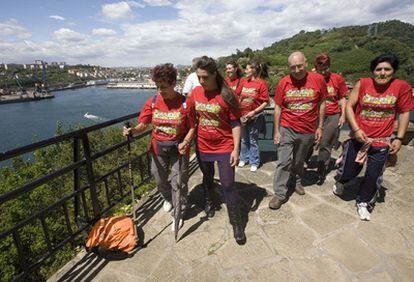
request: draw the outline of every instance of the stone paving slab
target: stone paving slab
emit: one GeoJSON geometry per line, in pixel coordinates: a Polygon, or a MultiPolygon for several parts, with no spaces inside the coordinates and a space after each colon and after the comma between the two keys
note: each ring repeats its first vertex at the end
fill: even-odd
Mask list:
{"type": "MultiPolygon", "coordinates": [[[[201,174],[198,170],[190,179],[190,211],[183,227],[179,233],[180,239],[176,244],[171,229],[171,215],[162,211],[162,202],[154,194],[149,205],[152,211],[141,228],[145,247],[138,248],[131,257],[123,260],[105,260],[93,254],[81,253],[51,278],[50,281],[338,281],[414,281],[414,178],[413,173],[414,147],[403,146],[397,166],[386,170],[382,200],[378,202],[369,222],[359,220],[355,207],[355,197],[358,181],[348,187],[349,196],[341,198],[333,195],[331,189],[334,183],[332,171],[328,176],[325,185],[319,186],[311,183],[305,187],[306,195],[292,194],[288,202],[277,211],[268,209],[268,204],[273,194],[272,183],[276,167],[275,162],[267,162],[255,173],[249,172],[249,166],[236,169],[236,180],[244,203],[249,206],[246,230],[247,242],[243,247],[234,242],[224,203],[213,219],[207,219],[203,211],[201,174]]],[[[315,168],[310,167],[307,176],[315,175],[315,168]]],[[[333,157],[337,157],[339,152],[334,152],[333,157]]]]}

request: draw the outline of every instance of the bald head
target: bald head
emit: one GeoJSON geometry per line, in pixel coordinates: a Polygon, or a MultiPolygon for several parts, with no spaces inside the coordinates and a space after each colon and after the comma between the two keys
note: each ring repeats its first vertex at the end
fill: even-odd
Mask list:
{"type": "Polygon", "coordinates": [[[296,51],[291,54],[288,58],[288,63],[290,70],[291,74],[295,79],[299,80],[305,77],[307,72],[306,67],[307,69],[307,61],[305,56],[302,52],[298,51],[296,51]]]}

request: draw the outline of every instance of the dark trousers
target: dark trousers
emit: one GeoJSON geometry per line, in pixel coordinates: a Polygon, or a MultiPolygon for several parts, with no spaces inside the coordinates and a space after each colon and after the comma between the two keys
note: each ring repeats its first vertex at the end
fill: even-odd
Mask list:
{"type": "MultiPolygon", "coordinates": [[[[239,196],[234,183],[235,181],[235,174],[234,167],[230,167],[230,159],[225,159],[217,162],[219,171],[219,176],[222,190],[225,201],[228,206],[237,206],[239,202],[239,196]]],[[[214,176],[215,172],[214,167],[214,161],[202,161],[199,159],[200,168],[203,174],[203,182],[206,188],[211,191],[214,187],[214,176]]]]}
{"type": "MultiPolygon", "coordinates": [[[[357,202],[364,202],[373,205],[377,198],[383,179],[383,174],[387,160],[389,148],[387,147],[374,147],[372,145],[368,151],[367,165],[364,177],[358,189],[357,202]]],[[[344,156],[339,166],[335,178],[337,182],[344,183],[349,181],[356,177],[362,170],[363,166],[355,161],[358,152],[363,144],[355,140],[351,139],[344,144],[344,156]]]]}

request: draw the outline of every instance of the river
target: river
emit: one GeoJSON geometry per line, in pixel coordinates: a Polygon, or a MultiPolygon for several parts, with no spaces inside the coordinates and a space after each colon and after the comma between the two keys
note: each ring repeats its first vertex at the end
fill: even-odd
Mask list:
{"type": "Polygon", "coordinates": [[[91,125],[97,122],[115,118],[140,111],[141,107],[149,97],[155,94],[155,90],[121,89],[109,89],[102,87],[92,87],[55,92],[55,98],[31,102],[26,102],[11,104],[4,104],[0,105],[0,152],[5,151],[37,141],[53,137],[55,133],[57,122],[60,121],[63,126],[63,130],[66,132],[70,126],[74,127],[79,123],[85,126],[91,125]],[[88,119],[84,117],[87,112],[94,120],[88,119]]]}

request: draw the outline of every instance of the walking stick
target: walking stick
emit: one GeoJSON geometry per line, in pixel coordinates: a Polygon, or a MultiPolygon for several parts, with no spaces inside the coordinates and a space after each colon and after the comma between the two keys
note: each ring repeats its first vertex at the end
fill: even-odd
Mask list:
{"type": "MultiPolygon", "coordinates": [[[[128,158],[128,168],[130,184],[131,191],[132,209],[133,219],[134,225],[134,229],[136,236],[138,235],[137,230],[136,221],[137,221],[136,217],[135,206],[135,197],[134,192],[135,188],[133,179],[132,166],[132,162],[131,141],[132,134],[130,132],[127,136],[127,140],[128,158]]],[[[125,125],[126,128],[131,128],[131,124],[128,122],[126,122],[125,125]]]]}
{"type": "Polygon", "coordinates": [[[181,199],[182,179],[182,155],[179,153],[178,159],[179,163],[178,184],[178,189],[175,194],[175,204],[173,213],[174,219],[174,232],[175,240],[177,243],[178,231],[178,230],[180,226],[181,212],[181,199]]]}

